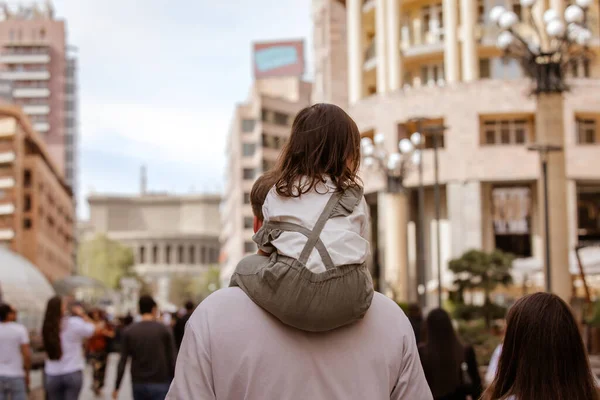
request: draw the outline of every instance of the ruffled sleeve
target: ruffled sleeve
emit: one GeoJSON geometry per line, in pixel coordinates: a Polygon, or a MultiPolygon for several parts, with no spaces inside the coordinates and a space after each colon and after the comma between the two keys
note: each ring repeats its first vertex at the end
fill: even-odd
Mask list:
{"type": "Polygon", "coordinates": [[[354,210],[358,205],[363,198],[363,187],[357,186],[346,189],[340,200],[333,210],[330,218],[337,217],[344,217],[352,214],[354,210]]]}
{"type": "Polygon", "coordinates": [[[258,248],[264,252],[269,254],[273,253],[276,249],[271,242],[275,240],[282,234],[282,230],[269,227],[269,223],[265,223],[253,236],[253,241],[257,244],[258,248]]]}

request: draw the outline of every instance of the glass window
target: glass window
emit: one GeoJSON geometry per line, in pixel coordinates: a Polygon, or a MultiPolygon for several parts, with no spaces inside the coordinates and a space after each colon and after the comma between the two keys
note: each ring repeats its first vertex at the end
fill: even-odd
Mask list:
{"type": "Polygon", "coordinates": [[[158,248],[155,244],[152,249],[152,262],[153,264],[157,264],[158,262],[158,248]]]}
{"type": "Polygon", "coordinates": [[[30,218],[25,218],[24,221],[24,229],[27,230],[32,228],[32,222],[30,218]]]}
{"type": "Polygon", "coordinates": [[[252,180],[255,178],[256,174],[256,173],[255,169],[245,168],[243,170],[243,179],[246,180],[252,180]]]}
{"type": "Polygon", "coordinates": [[[511,119],[502,119],[500,120],[488,120],[483,122],[482,131],[482,143],[486,145],[523,145],[530,141],[530,136],[531,124],[529,120],[525,119],[519,119],[515,120],[511,119]]]}
{"type": "Polygon", "coordinates": [[[421,85],[425,85],[428,83],[429,77],[429,70],[428,66],[421,66],[421,85]]]}
{"type": "Polygon", "coordinates": [[[140,264],[144,264],[146,262],[145,259],[145,246],[140,246],[139,249],[139,262],[140,264]]]}
{"type": "Polygon", "coordinates": [[[593,144],[597,143],[597,120],[592,118],[576,118],[577,142],[579,144],[593,144]]]}
{"type": "Polygon", "coordinates": [[[24,173],[24,179],[23,186],[27,188],[31,186],[31,178],[32,178],[30,170],[25,170],[24,173]]]}
{"type": "Polygon", "coordinates": [[[250,194],[248,193],[244,193],[244,204],[250,204],[250,194]]]}
{"type": "Polygon", "coordinates": [[[184,262],[184,247],[181,245],[179,245],[178,248],[178,258],[177,260],[179,264],[183,264],[184,262]]]}
{"type": "Polygon", "coordinates": [[[264,122],[269,122],[270,120],[270,112],[268,110],[264,109],[262,109],[261,112],[261,120],[264,122]]]}
{"type": "Polygon", "coordinates": [[[286,114],[279,112],[274,112],[274,123],[278,125],[282,125],[287,126],[289,122],[289,116],[286,114]]]}
{"type": "Polygon", "coordinates": [[[256,150],[256,145],[253,143],[244,143],[243,142],[242,147],[243,156],[250,157],[254,155],[256,150]]]}
{"type": "Polygon", "coordinates": [[[253,119],[243,119],[242,122],[242,132],[246,133],[251,132],[254,130],[255,124],[256,121],[253,119]]]}
{"type": "Polygon", "coordinates": [[[195,264],[196,256],[195,258],[196,252],[195,246],[191,245],[188,250],[189,255],[188,260],[188,264],[195,264]]]}
{"type": "Polygon", "coordinates": [[[167,264],[170,264],[171,262],[171,247],[172,246],[168,245],[165,248],[165,260],[167,264]]]}
{"type": "Polygon", "coordinates": [[[252,229],[254,225],[254,221],[253,217],[244,217],[244,229],[252,229]]]}
{"type": "Polygon", "coordinates": [[[479,60],[480,79],[487,79],[491,78],[490,59],[488,58],[483,58],[479,60]]]}

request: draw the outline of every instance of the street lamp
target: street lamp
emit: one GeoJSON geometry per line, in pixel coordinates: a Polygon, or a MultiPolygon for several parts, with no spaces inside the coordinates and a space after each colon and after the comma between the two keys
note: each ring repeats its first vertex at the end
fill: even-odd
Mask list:
{"type": "Polygon", "coordinates": [[[587,25],[588,12],[593,0],[575,0],[575,4],[569,5],[561,16],[556,8],[535,11],[544,11],[539,25],[533,17],[533,7],[537,0],[520,0],[523,16],[528,17],[526,21],[521,21],[515,13],[501,6],[494,7],[490,12],[490,20],[499,26],[502,30],[497,39],[497,47],[504,51],[505,55],[519,61],[526,75],[532,79],[534,86],[532,93],[537,96],[536,119],[536,143],[528,149],[540,153],[543,185],[538,185],[539,201],[543,202],[544,212],[546,290],[555,292],[565,300],[569,301],[570,291],[569,250],[565,243],[564,232],[568,223],[566,175],[564,153],[560,153],[564,143],[564,100],[562,95],[568,88],[566,81],[566,73],[569,65],[583,63],[585,67],[593,55],[588,47],[592,34],[587,25]],[[549,201],[553,201],[552,219],[548,205],[549,201]]]}
{"type": "Polygon", "coordinates": [[[588,45],[593,36],[587,25],[587,16],[592,0],[576,0],[576,4],[568,6],[564,12],[564,18],[553,8],[546,10],[543,15],[543,31],[538,26],[532,16],[532,8],[537,0],[520,0],[524,15],[530,15],[529,21],[520,21],[516,13],[501,6],[496,6],[489,12],[490,20],[499,26],[502,30],[497,39],[497,47],[504,51],[505,55],[518,59],[527,75],[534,80],[535,86],[534,93],[561,93],[568,88],[565,81],[565,73],[569,63],[589,60],[591,56],[588,45]],[[521,29],[525,27],[531,29],[521,29]]]}
{"type": "Polygon", "coordinates": [[[408,206],[406,196],[406,192],[403,181],[409,170],[414,166],[419,164],[421,155],[419,148],[422,142],[422,137],[420,133],[413,133],[410,139],[406,138],[399,141],[396,151],[389,152],[385,147],[385,137],[384,133],[377,133],[373,139],[365,138],[361,139],[361,151],[364,167],[385,174],[386,182],[385,204],[383,208],[386,214],[386,226],[384,232],[385,237],[384,254],[384,270],[397,270],[397,286],[401,287],[400,294],[406,301],[408,284],[407,251],[407,240],[408,206]]]}

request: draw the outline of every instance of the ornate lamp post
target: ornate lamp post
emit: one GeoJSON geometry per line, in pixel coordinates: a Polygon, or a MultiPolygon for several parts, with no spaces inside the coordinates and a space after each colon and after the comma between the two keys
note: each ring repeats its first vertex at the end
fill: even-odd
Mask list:
{"type": "Polygon", "coordinates": [[[534,86],[532,93],[537,97],[535,142],[531,143],[528,149],[540,153],[541,182],[538,183],[538,208],[544,217],[540,219],[540,232],[544,232],[545,240],[544,258],[545,262],[546,290],[554,292],[568,301],[571,295],[570,284],[568,240],[565,236],[568,231],[567,198],[567,184],[564,153],[561,151],[564,144],[564,121],[563,92],[567,90],[566,73],[570,65],[583,63],[585,68],[592,56],[588,46],[593,35],[587,26],[587,14],[593,0],[576,0],[574,4],[567,7],[562,15],[558,8],[551,8],[544,11],[541,4],[536,5],[536,0],[520,0],[525,21],[521,21],[518,15],[498,5],[490,11],[490,19],[502,29],[497,39],[497,45],[507,56],[518,60],[527,76],[532,79],[534,86]]]}
{"type": "Polygon", "coordinates": [[[392,287],[389,291],[399,296],[398,300],[408,301],[407,231],[408,219],[408,203],[403,180],[411,168],[419,164],[421,156],[419,149],[422,142],[422,137],[420,133],[413,133],[410,139],[402,139],[398,144],[398,151],[390,152],[385,149],[385,134],[379,133],[375,135],[373,142],[370,138],[362,138],[361,145],[363,164],[367,169],[373,169],[386,175],[386,190],[383,209],[385,213],[384,244],[384,280],[384,287],[391,283],[392,287]]]}

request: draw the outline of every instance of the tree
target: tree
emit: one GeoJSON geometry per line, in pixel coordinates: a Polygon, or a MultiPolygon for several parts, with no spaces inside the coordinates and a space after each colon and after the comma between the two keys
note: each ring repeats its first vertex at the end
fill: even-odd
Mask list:
{"type": "Polygon", "coordinates": [[[191,301],[195,303],[199,303],[205,298],[220,287],[220,272],[218,267],[212,267],[198,276],[181,275],[172,277],[170,283],[169,298],[170,302],[176,305],[182,305],[187,301],[191,301]]]}
{"type": "Polygon", "coordinates": [[[118,288],[121,277],[135,275],[131,269],[134,264],[134,258],[133,251],[129,248],[103,234],[99,234],[94,238],[79,245],[78,254],[78,264],[80,274],[100,281],[110,288],[114,289],[118,288]]]}
{"type": "Polygon", "coordinates": [[[514,255],[497,250],[490,253],[478,250],[470,250],[465,253],[459,258],[450,261],[449,268],[455,275],[455,283],[457,287],[458,298],[458,302],[464,304],[464,300],[463,295],[465,290],[476,289],[484,290],[485,300],[482,310],[488,327],[490,326],[494,307],[490,299],[491,292],[499,285],[507,286],[512,283],[512,277],[510,273],[514,259],[514,255]]]}

